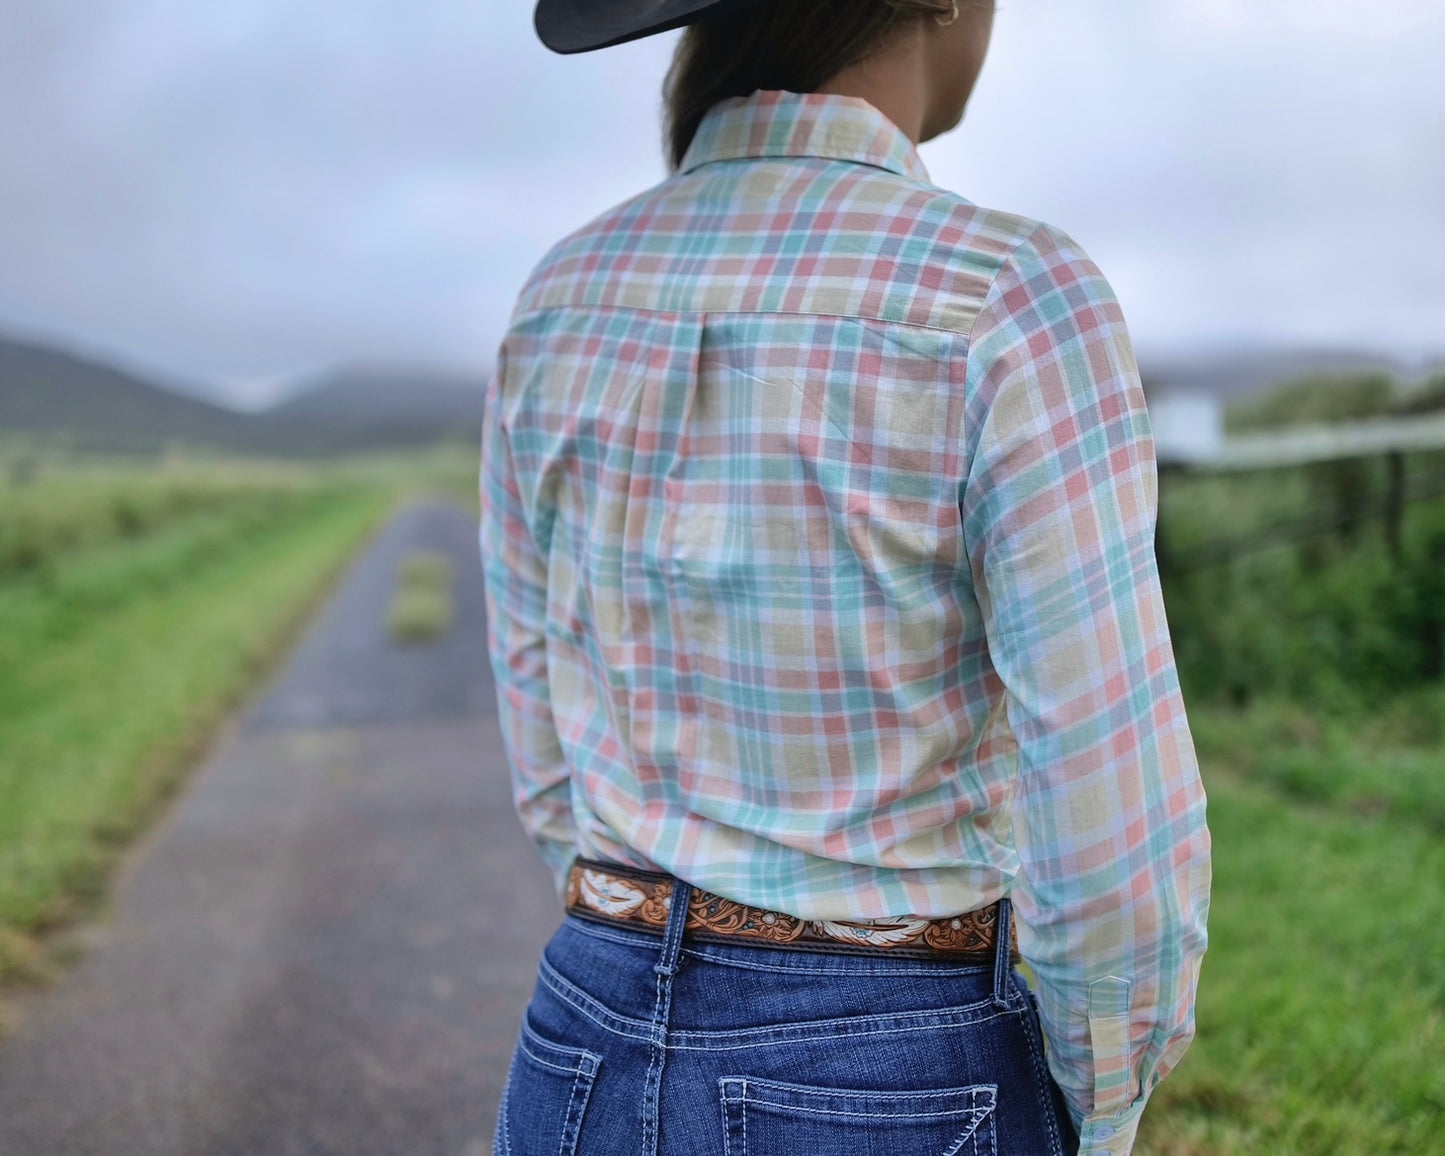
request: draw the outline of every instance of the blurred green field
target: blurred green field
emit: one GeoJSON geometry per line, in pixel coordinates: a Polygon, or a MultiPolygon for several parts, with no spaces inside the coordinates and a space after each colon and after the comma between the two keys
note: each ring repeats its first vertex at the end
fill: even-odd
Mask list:
{"type": "Polygon", "coordinates": [[[424,493],[446,494],[475,509],[475,460],[463,449],[350,458],[313,466],[184,456],[157,461],[56,457],[12,440],[0,446],[0,492],[7,513],[0,523],[0,957],[0,984],[44,982],[58,971],[47,934],[103,903],[115,861],[161,810],[227,714],[274,662],[299,624],[359,547],[400,502],[424,493]]]}
{"type": "Polygon", "coordinates": [[[1444,846],[1430,831],[1382,819],[1289,805],[1213,762],[1206,770],[1215,870],[1208,951],[1202,968],[1195,1042],[1178,1068],[1159,1086],[1145,1115],[1136,1151],[1142,1156],[1269,1153],[1273,1156],[1438,1154],[1445,1103],[1445,968],[1444,846]]]}
{"type": "MultiPolygon", "coordinates": [[[[1142,1156],[1429,1154],[1445,1151],[1445,687],[1440,652],[1445,611],[1445,498],[1412,503],[1403,520],[1399,556],[1392,556],[1380,525],[1368,519],[1294,542],[1286,536],[1233,559],[1165,577],[1165,594],[1173,641],[1208,795],[1215,868],[1209,948],[1202,968],[1195,1044],[1151,1100],[1136,1149],[1142,1156]]],[[[1235,476],[1170,476],[1161,480],[1161,523],[1176,548],[1224,538],[1252,539],[1259,529],[1358,501],[1385,483],[1381,462],[1360,461],[1235,476]]],[[[1407,469],[1416,477],[1445,468],[1445,455],[1408,454],[1407,469]]]]}
{"type": "MultiPolygon", "coordinates": [[[[1223,539],[1256,543],[1234,558],[1167,572],[1164,592],[1191,724],[1208,791],[1216,876],[1193,1048],[1153,1097],[1136,1150],[1143,1156],[1435,1154],[1445,1133],[1445,839],[1445,497],[1412,503],[1404,516],[1398,556],[1369,518],[1296,540],[1270,529],[1330,509],[1346,511],[1385,484],[1380,461],[1221,477],[1169,473],[1160,481],[1162,533],[1181,557],[1223,539]]],[[[157,816],[217,723],[266,669],[341,566],[402,498],[422,490],[449,494],[475,510],[477,464],[471,446],[302,467],[191,458],[156,464],[36,461],[33,451],[0,442],[0,477],[8,513],[0,530],[0,983],[37,980],[57,971],[42,934],[103,901],[114,858],[157,816]]],[[[394,609],[402,628],[425,632],[442,611],[427,601],[394,609]]],[[[1408,455],[1411,478],[1445,470],[1445,453],[1408,455]]],[[[424,594],[441,585],[417,566],[424,594]]]]}

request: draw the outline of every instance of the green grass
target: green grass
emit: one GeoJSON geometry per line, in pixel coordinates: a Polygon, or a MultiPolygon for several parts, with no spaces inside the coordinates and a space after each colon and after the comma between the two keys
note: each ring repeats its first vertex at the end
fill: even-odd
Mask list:
{"type": "Polygon", "coordinates": [[[0,434],[0,641],[0,986],[49,982],[78,956],[75,943],[49,933],[104,905],[114,867],[131,842],[157,819],[199,759],[218,726],[272,664],[343,565],[396,504],[411,498],[451,498],[476,514],[476,447],[460,440],[421,451],[382,452],[311,463],[251,461],[180,451],[153,458],[79,453],[58,442],[0,434]]]}
{"type": "Polygon", "coordinates": [[[1155,1092],[1141,1130],[1140,1156],[1212,1156],[1265,1153],[1275,1156],[1372,1156],[1377,1153],[1434,1154],[1445,1122],[1445,837],[1445,684],[1402,689],[1382,711],[1344,702],[1311,710],[1287,700],[1257,700],[1241,711],[1191,707],[1191,727],[1205,776],[1214,865],[1209,946],[1200,978],[1196,1040],[1179,1067],[1155,1092]]]}
{"type": "Polygon", "coordinates": [[[1155,1091],[1141,1129],[1139,1156],[1207,1156],[1266,1153],[1270,1156],[1426,1156],[1440,1151],[1445,1106],[1445,843],[1423,827],[1286,802],[1271,788],[1246,781],[1225,768],[1206,773],[1215,860],[1209,944],[1201,973],[1195,1042],[1179,1067],[1155,1091]]]}
{"type": "Polygon", "coordinates": [[[1258,699],[1239,711],[1208,707],[1190,708],[1191,730],[1201,759],[1231,768],[1244,779],[1270,788],[1290,800],[1326,807],[1346,815],[1387,818],[1402,826],[1418,826],[1438,836],[1445,835],[1445,684],[1437,683],[1399,691],[1383,708],[1368,712],[1341,702],[1328,709],[1309,709],[1282,699],[1258,699]]]}
{"type": "Polygon", "coordinates": [[[103,899],[115,860],[181,783],[216,725],[267,666],[328,581],[380,520],[398,495],[394,485],[314,472],[308,484],[272,485],[219,507],[174,514],[134,539],[107,541],[104,536],[70,546],[61,565],[0,584],[0,847],[0,980],[37,980],[51,970],[36,937],[94,907],[103,899]]]}
{"type": "MultiPolygon", "coordinates": [[[[1440,665],[1445,616],[1445,499],[1413,502],[1403,520],[1400,557],[1391,557],[1379,521],[1250,553],[1225,563],[1166,575],[1165,599],[1192,731],[1208,789],[1214,865],[1210,934],[1196,1009],[1198,1035],[1182,1063],[1154,1092],[1135,1150],[1142,1156],[1373,1156],[1382,1152],[1424,1156],[1445,1151],[1445,684],[1440,665]]],[[[1380,498],[1386,481],[1383,461],[1363,461],[1216,477],[1173,474],[1161,483],[1161,532],[1176,558],[1216,541],[1249,539],[1266,527],[1380,498]]],[[[1408,454],[1409,478],[1439,476],[1445,453],[1408,454]]]]}
{"type": "MultiPolygon", "coordinates": [[[[1428,1156],[1439,1151],[1445,1114],[1445,684],[1394,677],[1418,666],[1416,627],[1440,601],[1428,552],[1444,526],[1441,502],[1415,508],[1407,522],[1408,565],[1402,570],[1365,550],[1289,551],[1212,570],[1170,593],[1170,620],[1209,796],[1215,879],[1194,1046],[1155,1092],[1140,1132],[1139,1156],[1428,1156]],[[1231,689],[1245,690],[1243,710],[1225,706],[1231,689]]],[[[45,977],[58,965],[42,933],[102,902],[115,861],[186,777],[215,727],[272,661],[332,576],[400,494],[420,489],[457,498],[476,513],[476,448],[459,444],[428,455],[395,454],[274,474],[206,464],[204,481],[180,465],[175,483],[203,496],[182,501],[115,463],[111,480],[149,511],[118,516],[104,484],[48,462],[3,497],[26,491],[38,525],[47,509],[83,530],[36,529],[45,556],[0,575],[0,981],[45,977]],[[49,484],[55,505],[36,496],[49,484]]],[[[1310,501],[1308,488],[1275,480],[1200,484],[1169,496],[1178,532],[1200,542],[1219,529],[1238,531],[1310,501]]],[[[436,596],[450,580],[424,559],[402,568],[400,586],[423,603],[397,611],[432,629],[440,620],[436,596]]]]}
{"type": "Polygon", "coordinates": [[[45,982],[75,959],[76,945],[48,933],[103,905],[114,866],[133,839],[152,823],[198,761],[217,726],[272,664],[331,579],[394,505],[409,498],[450,497],[476,513],[477,449],[468,442],[310,462],[248,461],[186,450],[151,458],[79,453],[58,441],[0,434],[0,720],[0,984],[45,982]]]}
{"type": "MultiPolygon", "coordinates": [[[[1401,693],[1438,684],[1445,666],[1445,497],[1412,503],[1403,521],[1401,557],[1391,558],[1378,525],[1361,526],[1355,536],[1318,536],[1193,570],[1165,575],[1164,594],[1178,667],[1189,703],[1241,705],[1257,699],[1284,699],[1326,711],[1352,708],[1362,700],[1375,709],[1388,709],[1401,693]]],[[[1255,522],[1257,511],[1270,505],[1269,486],[1289,493],[1288,475],[1230,479],[1174,479],[1166,491],[1171,508],[1163,523],[1166,541],[1196,543],[1227,538],[1255,522]],[[1239,512],[1232,522],[1223,509],[1232,496],[1239,512]]]]}
{"type": "Polygon", "coordinates": [[[304,487],[310,484],[306,467],[224,460],[208,464],[204,470],[185,460],[171,460],[149,467],[105,461],[90,463],[35,466],[5,486],[5,517],[0,523],[0,578],[56,569],[56,564],[74,550],[122,539],[140,539],[188,514],[221,512],[246,505],[285,486],[304,487]]]}

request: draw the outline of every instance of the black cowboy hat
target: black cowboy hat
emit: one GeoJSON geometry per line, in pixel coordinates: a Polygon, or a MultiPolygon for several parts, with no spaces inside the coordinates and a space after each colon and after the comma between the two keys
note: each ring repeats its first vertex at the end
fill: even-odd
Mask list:
{"type": "Polygon", "coordinates": [[[682,26],[706,16],[720,15],[760,2],[756,0],[538,0],[534,14],[534,27],[544,45],[558,54],[573,54],[615,45],[682,26]]]}

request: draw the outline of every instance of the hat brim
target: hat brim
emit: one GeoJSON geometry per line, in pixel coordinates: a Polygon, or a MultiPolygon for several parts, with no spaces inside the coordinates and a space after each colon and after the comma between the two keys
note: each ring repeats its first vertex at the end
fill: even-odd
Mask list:
{"type": "Polygon", "coordinates": [[[683,26],[705,16],[721,15],[758,3],[763,0],[537,0],[533,22],[536,33],[546,47],[560,54],[574,54],[616,45],[683,26]]]}

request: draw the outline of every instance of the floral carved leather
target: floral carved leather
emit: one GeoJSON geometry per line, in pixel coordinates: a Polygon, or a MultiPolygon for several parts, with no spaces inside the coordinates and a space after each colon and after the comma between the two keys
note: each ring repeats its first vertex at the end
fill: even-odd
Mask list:
{"type": "MultiPolygon", "coordinates": [[[[807,920],[776,911],[754,907],[692,887],[685,930],[693,939],[735,943],[739,937],[803,950],[884,952],[894,956],[935,958],[941,955],[986,957],[980,962],[989,962],[995,949],[998,909],[996,904],[971,912],[940,918],[906,917],[852,921],[807,920]]],[[[661,932],[667,922],[674,885],[673,876],[579,858],[573,863],[567,883],[566,908],[569,913],[661,932]]],[[[1011,962],[1019,963],[1017,947],[1010,943],[1011,962]]]]}

